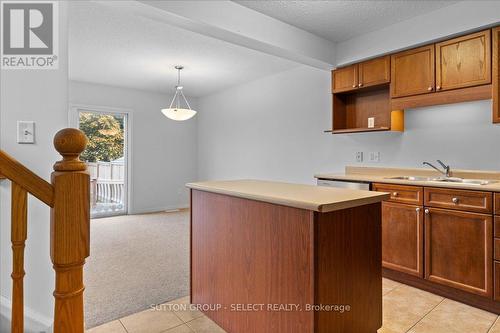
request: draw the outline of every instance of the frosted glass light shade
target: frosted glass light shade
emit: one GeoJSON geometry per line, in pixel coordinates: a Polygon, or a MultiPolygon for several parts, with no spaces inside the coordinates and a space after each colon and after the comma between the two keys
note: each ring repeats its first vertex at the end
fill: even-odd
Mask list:
{"type": "Polygon", "coordinates": [[[187,120],[191,118],[196,115],[197,112],[193,110],[189,109],[181,108],[165,108],[167,109],[162,109],[161,111],[164,115],[170,119],[177,121],[182,121],[187,120]]]}

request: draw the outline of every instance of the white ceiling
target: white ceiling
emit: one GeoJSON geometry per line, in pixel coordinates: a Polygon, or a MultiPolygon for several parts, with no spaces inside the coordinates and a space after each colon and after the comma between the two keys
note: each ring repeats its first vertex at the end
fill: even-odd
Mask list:
{"type": "Polygon", "coordinates": [[[413,17],[424,14],[455,3],[459,1],[421,1],[409,0],[405,1],[385,0],[357,1],[314,1],[264,0],[256,1],[236,0],[237,3],[317,35],[334,42],[340,42],[365,33],[382,28],[413,17]]]}
{"type": "Polygon", "coordinates": [[[175,27],[97,3],[76,1],[70,2],[69,17],[69,77],[73,80],[160,92],[171,94],[176,83],[177,73],[173,67],[180,63],[186,67],[182,73],[182,84],[185,88],[186,95],[197,97],[209,94],[226,88],[298,66],[296,63],[175,27]]]}

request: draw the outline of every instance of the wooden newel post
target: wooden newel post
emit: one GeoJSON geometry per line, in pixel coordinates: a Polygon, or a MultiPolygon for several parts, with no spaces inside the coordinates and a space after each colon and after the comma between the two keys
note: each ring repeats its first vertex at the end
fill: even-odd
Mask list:
{"type": "Polygon", "coordinates": [[[62,155],[63,159],[55,163],[51,179],[54,190],[54,205],[51,211],[51,237],[50,252],[56,277],[54,296],[55,300],[54,325],[54,333],[84,333],[83,282],[83,269],[86,259],[89,255],[90,209],[90,197],[89,193],[90,177],[85,164],[78,159],[86,146],[88,140],[82,131],[75,129],[63,129],[54,136],[54,148],[62,155]]]}

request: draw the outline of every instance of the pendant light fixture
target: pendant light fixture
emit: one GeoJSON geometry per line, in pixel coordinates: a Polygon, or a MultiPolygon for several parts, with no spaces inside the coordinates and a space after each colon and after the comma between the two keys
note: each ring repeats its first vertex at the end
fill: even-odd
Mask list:
{"type": "Polygon", "coordinates": [[[161,111],[164,115],[170,119],[178,121],[182,121],[187,120],[191,118],[196,115],[196,111],[192,110],[183,92],[183,86],[180,85],[180,72],[185,67],[178,65],[174,67],[178,72],[178,77],[177,84],[175,87],[175,93],[173,98],[170,104],[169,108],[162,109],[161,111]],[[187,107],[188,108],[183,108],[181,104],[181,96],[184,101],[187,107]]]}

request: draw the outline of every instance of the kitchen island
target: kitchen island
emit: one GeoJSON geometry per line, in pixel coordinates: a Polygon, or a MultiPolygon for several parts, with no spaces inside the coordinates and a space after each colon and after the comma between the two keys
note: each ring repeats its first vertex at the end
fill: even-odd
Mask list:
{"type": "Polygon", "coordinates": [[[381,230],[381,202],[390,196],[385,193],[253,180],[199,182],[187,184],[191,191],[191,303],[199,305],[203,312],[228,332],[235,333],[259,332],[288,333],[326,332],[333,333],[375,333],[382,324],[381,230]]]}

